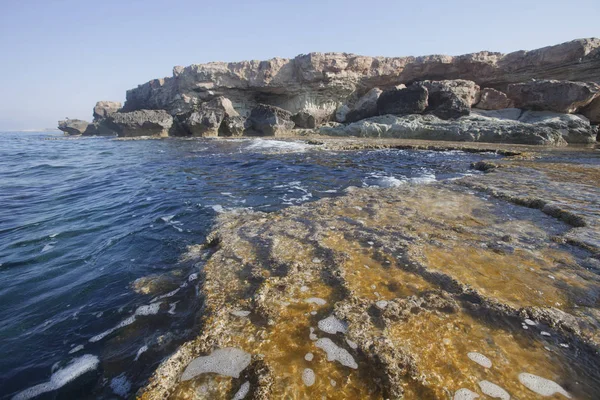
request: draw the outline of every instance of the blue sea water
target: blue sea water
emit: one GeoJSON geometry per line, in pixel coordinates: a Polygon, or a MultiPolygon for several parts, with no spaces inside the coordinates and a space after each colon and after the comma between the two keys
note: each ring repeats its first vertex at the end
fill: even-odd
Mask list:
{"type": "Polygon", "coordinates": [[[410,182],[421,183],[454,178],[470,172],[469,163],[494,156],[451,151],[447,152],[388,150],[332,152],[298,141],[281,142],[258,139],[222,140],[218,139],[117,141],[109,138],[68,138],[55,133],[0,132],[0,398],[114,398],[131,396],[165,356],[188,338],[195,335],[202,298],[198,275],[203,263],[191,265],[179,259],[189,245],[203,243],[218,212],[242,208],[268,212],[322,198],[342,195],[348,186],[396,186],[410,182]],[[140,277],[165,274],[178,281],[176,290],[158,294],[136,293],[131,284],[140,277]]]}

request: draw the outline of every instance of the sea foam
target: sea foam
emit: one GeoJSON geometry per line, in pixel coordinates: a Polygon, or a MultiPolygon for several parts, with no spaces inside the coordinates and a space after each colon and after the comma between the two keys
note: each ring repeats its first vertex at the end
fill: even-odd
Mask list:
{"type": "Polygon", "coordinates": [[[12,400],[26,400],[31,399],[45,393],[56,390],[62,387],[85,373],[96,369],[99,364],[98,356],[87,354],[77,358],[73,359],[67,366],[53,373],[49,381],[24,390],[13,397],[12,400]]]}
{"type": "Polygon", "coordinates": [[[250,364],[251,358],[250,354],[238,348],[224,348],[215,350],[209,355],[196,358],[189,364],[181,376],[182,381],[190,380],[196,376],[205,373],[215,373],[236,378],[239,378],[239,374],[250,364]]]}
{"type": "Polygon", "coordinates": [[[328,361],[338,361],[343,365],[357,370],[358,366],[351,354],[346,350],[336,345],[331,339],[327,338],[321,338],[316,341],[316,346],[320,348],[326,352],[328,361]]]}

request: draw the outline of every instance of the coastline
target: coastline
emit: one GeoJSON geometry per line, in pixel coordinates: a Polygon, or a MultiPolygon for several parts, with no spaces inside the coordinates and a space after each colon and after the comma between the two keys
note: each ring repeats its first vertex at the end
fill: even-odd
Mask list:
{"type": "MultiPolygon", "coordinates": [[[[317,393],[388,398],[438,396],[459,390],[458,382],[471,382],[470,390],[476,390],[477,373],[461,353],[450,360],[460,375],[445,377],[434,370],[438,354],[421,353],[419,334],[436,344],[441,321],[471,325],[481,336],[495,325],[495,340],[508,346],[505,335],[523,344],[493,350],[511,358],[513,377],[495,371],[507,391],[524,399],[533,394],[515,383],[518,365],[528,358],[523,342],[536,349],[528,372],[544,369],[551,358],[561,366],[552,372],[557,379],[581,379],[583,373],[573,361],[575,352],[593,366],[600,348],[594,289],[598,278],[590,270],[598,270],[600,219],[600,189],[595,178],[600,170],[597,151],[593,149],[476,144],[318,138],[329,151],[365,148],[398,148],[502,152],[511,155],[495,161],[486,174],[447,182],[389,188],[350,189],[342,198],[326,199],[272,213],[223,213],[205,245],[190,249],[191,254],[209,246],[214,252],[202,272],[204,300],[201,335],[183,345],[156,370],[148,385],[137,393],[143,400],[195,393],[196,398],[232,398],[248,381],[250,398],[271,398],[292,393],[317,393]],[[251,353],[251,361],[239,379],[205,375],[192,381],[181,381],[179,376],[193,359],[230,346],[251,353]],[[359,372],[325,359],[310,335],[329,340],[356,359],[359,372]],[[346,327],[343,332],[324,332],[319,322],[331,316],[346,327]],[[302,383],[302,368],[313,368],[318,382],[310,387],[302,383]],[[305,303],[304,297],[324,300],[323,305],[305,303]],[[315,362],[305,361],[303,351],[316,355],[315,362]],[[531,297],[530,291],[539,289],[544,295],[531,297]],[[343,340],[357,344],[356,350],[343,340]],[[540,184],[531,187],[532,178],[540,184]]],[[[595,390],[600,372],[591,368],[587,381],[574,388],[587,396],[595,390]]],[[[471,339],[460,335],[449,338],[452,347],[471,339]]]]}

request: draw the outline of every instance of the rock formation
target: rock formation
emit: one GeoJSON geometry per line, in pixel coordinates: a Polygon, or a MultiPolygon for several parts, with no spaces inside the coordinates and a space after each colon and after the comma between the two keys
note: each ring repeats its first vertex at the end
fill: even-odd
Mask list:
{"type": "Polygon", "coordinates": [[[64,132],[68,135],[81,135],[85,133],[89,126],[89,122],[77,119],[65,119],[67,120],[62,120],[58,122],[58,129],[64,132]]]}
{"type": "Polygon", "coordinates": [[[513,104],[506,94],[502,92],[492,88],[486,88],[480,91],[480,101],[476,104],[476,108],[486,110],[497,110],[502,109],[509,108],[513,107],[513,104]]]}
{"type": "Polygon", "coordinates": [[[93,116],[95,121],[97,121],[106,118],[112,114],[120,110],[122,106],[120,102],[108,101],[100,101],[96,103],[96,104],[93,110],[93,116]]]}
{"type": "Polygon", "coordinates": [[[516,107],[528,109],[552,111],[562,113],[572,113],[588,105],[596,98],[600,95],[600,85],[593,83],[576,82],[568,81],[544,80],[539,81],[536,80],[527,82],[509,85],[507,95],[514,102],[516,107]]]}
{"type": "Polygon", "coordinates": [[[121,136],[125,137],[144,136],[168,136],[169,131],[173,124],[173,117],[163,110],[139,110],[130,112],[119,112],[111,114],[106,120],[107,125],[111,127],[116,132],[121,136]]]}
{"type": "MultiPolygon", "coordinates": [[[[87,132],[114,132],[118,134],[195,136],[290,135],[293,128],[310,129],[316,132],[331,121],[354,123],[381,115],[431,114],[442,120],[454,120],[470,116],[471,107],[487,110],[499,110],[515,106],[524,110],[547,111],[569,114],[582,113],[594,124],[600,123],[600,39],[591,38],[577,40],[530,51],[519,51],[507,54],[484,51],[460,56],[435,55],[420,57],[369,57],[343,53],[311,53],[290,59],[276,58],[264,61],[216,62],[174,68],[172,77],[153,80],[128,91],[124,106],[114,102],[99,102],[94,109],[95,127],[87,132]],[[132,116],[136,121],[134,130],[127,127],[132,116]],[[170,115],[173,119],[169,125],[167,115],[155,114],[152,110],[170,115]],[[143,132],[144,126],[154,126],[150,131],[143,132]],[[155,126],[157,119],[164,121],[155,126]]],[[[582,136],[580,128],[574,135],[562,134],[566,138],[579,137],[583,143],[594,136],[595,129],[590,126],[587,134],[582,136]]],[[[433,137],[445,136],[446,125],[443,121],[433,137]]],[[[518,127],[518,131],[527,131],[530,127],[518,127]]]]}

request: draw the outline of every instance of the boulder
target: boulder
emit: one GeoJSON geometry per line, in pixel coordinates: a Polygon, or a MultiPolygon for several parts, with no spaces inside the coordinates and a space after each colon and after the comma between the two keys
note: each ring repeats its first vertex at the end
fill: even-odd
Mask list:
{"type": "Polygon", "coordinates": [[[328,114],[326,110],[318,109],[310,110],[301,111],[293,115],[291,118],[294,123],[296,128],[313,129],[327,122],[331,117],[330,113],[328,114]]]}
{"type": "Polygon", "coordinates": [[[428,92],[426,88],[421,86],[414,85],[403,89],[393,89],[387,90],[381,93],[377,101],[377,109],[379,115],[392,114],[400,115],[407,114],[415,114],[422,113],[427,108],[428,102],[428,92]]]}
{"type": "Polygon", "coordinates": [[[108,101],[98,101],[95,106],[93,110],[93,115],[95,122],[106,118],[110,115],[120,110],[122,106],[120,102],[108,101]]]}
{"type": "Polygon", "coordinates": [[[274,106],[263,104],[259,104],[253,108],[247,121],[250,132],[252,134],[263,136],[277,136],[282,135],[293,129],[295,125],[291,118],[291,113],[283,109],[274,106]]]}
{"type": "Polygon", "coordinates": [[[68,135],[82,135],[88,130],[90,123],[86,121],[77,119],[65,119],[67,120],[62,120],[58,122],[58,129],[62,131],[68,135]]]}
{"type": "Polygon", "coordinates": [[[198,109],[179,118],[182,127],[186,130],[189,135],[203,137],[215,137],[219,135],[219,130],[225,117],[236,117],[240,115],[235,111],[230,100],[221,96],[199,105],[198,109]]]}
{"type": "Polygon", "coordinates": [[[455,119],[470,114],[471,109],[467,102],[456,94],[450,91],[438,91],[429,94],[428,102],[428,106],[425,111],[434,115],[442,119],[455,119]]]}
{"type": "Polygon", "coordinates": [[[486,110],[497,110],[511,108],[512,106],[512,102],[505,93],[495,89],[491,88],[483,88],[480,93],[480,100],[475,106],[476,108],[486,110]]]}
{"type": "Polygon", "coordinates": [[[360,98],[354,106],[346,115],[345,122],[353,122],[378,115],[377,102],[380,96],[383,91],[378,88],[373,88],[360,98]]]}
{"type": "Polygon", "coordinates": [[[242,136],[246,129],[246,118],[238,115],[239,116],[225,116],[221,124],[219,131],[219,136],[242,136]]]}
{"type": "Polygon", "coordinates": [[[107,125],[119,135],[123,137],[144,136],[168,136],[170,130],[173,124],[173,117],[164,110],[139,110],[130,112],[116,112],[111,114],[106,120],[107,125]]]}
{"type": "Polygon", "coordinates": [[[595,124],[599,124],[600,122],[600,97],[595,98],[590,104],[581,110],[581,112],[585,117],[589,119],[591,123],[595,124]]]}
{"type": "Polygon", "coordinates": [[[341,123],[346,122],[347,115],[351,110],[349,106],[345,104],[338,106],[335,112],[335,121],[341,123]]]}
{"type": "Polygon", "coordinates": [[[562,146],[567,145],[562,131],[551,124],[540,121],[536,123],[525,123],[517,121],[492,118],[474,114],[453,120],[444,120],[432,115],[413,115],[399,116],[387,115],[370,118],[346,125],[342,125],[335,127],[324,127],[319,130],[321,134],[332,136],[346,136],[392,138],[455,141],[467,141],[480,142],[562,146]]]}
{"type": "Polygon", "coordinates": [[[426,87],[430,96],[434,93],[441,92],[451,92],[458,96],[469,108],[479,101],[480,91],[480,87],[474,82],[470,80],[458,79],[453,80],[448,80],[432,81],[428,80],[417,82],[414,84],[426,87]]]}
{"type": "Polygon", "coordinates": [[[581,108],[586,106],[591,103],[594,99],[600,95],[600,85],[593,83],[565,81],[551,80],[533,80],[528,82],[513,84],[509,85],[507,95],[514,103],[516,107],[534,110],[547,111],[552,111],[560,113],[572,113],[581,108]]]}
{"type": "Polygon", "coordinates": [[[466,80],[444,80],[442,81],[425,81],[417,82],[413,85],[424,87],[428,90],[429,95],[428,100],[428,105],[426,112],[432,113],[440,118],[445,119],[459,118],[470,113],[471,105],[477,102],[479,98],[479,86],[472,81],[466,80]]]}

